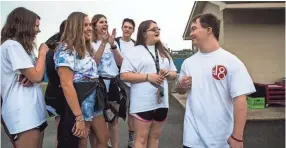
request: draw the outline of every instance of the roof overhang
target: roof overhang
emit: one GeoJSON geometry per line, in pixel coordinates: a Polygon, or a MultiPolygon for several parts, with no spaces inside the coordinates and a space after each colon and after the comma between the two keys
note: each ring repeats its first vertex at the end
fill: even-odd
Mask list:
{"type": "Polygon", "coordinates": [[[195,1],[190,15],[186,26],[183,35],[183,39],[186,40],[190,40],[190,35],[189,37],[190,31],[190,24],[193,17],[198,14],[202,13],[204,7],[208,2],[218,6],[220,11],[222,11],[225,9],[279,9],[284,8],[285,10],[285,2],[281,1],[277,2],[272,1],[274,2],[268,1],[270,2],[262,1],[261,2],[259,1],[255,2],[255,1],[232,1],[195,1]]]}

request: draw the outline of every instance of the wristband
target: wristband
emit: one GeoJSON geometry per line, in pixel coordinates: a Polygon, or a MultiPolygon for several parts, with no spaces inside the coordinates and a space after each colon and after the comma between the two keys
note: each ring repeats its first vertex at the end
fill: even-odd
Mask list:
{"type": "Polygon", "coordinates": [[[148,73],[146,76],[146,81],[148,81],[148,73]]]}
{"type": "Polygon", "coordinates": [[[77,117],[84,115],[82,114],[78,115],[74,116],[77,117]]]}
{"type": "Polygon", "coordinates": [[[114,50],[118,47],[116,45],[112,45],[111,48],[113,50],[114,50]]]}
{"type": "Polygon", "coordinates": [[[242,142],[244,141],[236,138],[232,135],[231,134],[231,138],[236,141],[238,142],[242,142]]]}
{"type": "Polygon", "coordinates": [[[76,122],[84,122],[84,119],[75,119],[76,122]]]}

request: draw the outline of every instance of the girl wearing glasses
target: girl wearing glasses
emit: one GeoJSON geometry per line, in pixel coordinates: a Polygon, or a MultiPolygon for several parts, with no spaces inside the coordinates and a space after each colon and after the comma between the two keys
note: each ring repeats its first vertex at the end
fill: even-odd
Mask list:
{"type": "Polygon", "coordinates": [[[176,78],[176,68],[170,55],[166,48],[162,44],[160,40],[160,30],[157,26],[156,22],[152,20],[143,21],[139,26],[137,37],[137,41],[133,50],[126,54],[126,58],[124,58],[121,68],[121,79],[131,83],[130,110],[130,114],[134,116],[135,132],[135,148],[158,147],[159,143],[159,138],[162,128],[167,116],[169,106],[168,97],[168,85],[167,80],[171,80],[176,78]]]}

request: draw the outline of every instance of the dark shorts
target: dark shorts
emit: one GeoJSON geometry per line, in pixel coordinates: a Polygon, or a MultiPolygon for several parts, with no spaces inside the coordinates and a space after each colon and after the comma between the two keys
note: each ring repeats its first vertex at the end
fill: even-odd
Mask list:
{"type": "Polygon", "coordinates": [[[137,114],[133,114],[131,115],[138,119],[142,121],[149,122],[155,120],[153,121],[161,122],[165,121],[167,117],[168,112],[168,108],[160,108],[158,109],[144,112],[136,113],[137,114]]]}
{"type": "MultiPolygon", "coordinates": [[[[40,130],[40,132],[44,131],[45,129],[48,125],[47,121],[46,121],[40,125],[37,127],[36,127],[32,129],[36,129],[40,130]]],[[[21,134],[19,133],[17,134],[11,134],[12,139],[15,141],[18,139],[18,134],[21,134]]]]}
{"type": "Polygon", "coordinates": [[[183,146],[183,148],[190,148],[192,147],[183,146]]]}

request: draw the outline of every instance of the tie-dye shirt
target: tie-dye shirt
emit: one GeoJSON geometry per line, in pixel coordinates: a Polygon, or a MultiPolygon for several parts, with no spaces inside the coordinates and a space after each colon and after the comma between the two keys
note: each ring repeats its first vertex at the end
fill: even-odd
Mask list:
{"type": "Polygon", "coordinates": [[[73,81],[76,82],[83,80],[85,78],[91,78],[91,79],[100,77],[98,75],[97,66],[95,61],[86,50],[85,55],[86,56],[82,59],[79,59],[75,50],[74,49],[72,53],[69,52],[71,51],[67,49],[67,45],[66,44],[62,44],[55,53],[54,58],[56,70],[59,67],[63,66],[68,67],[72,70],[74,74],[73,81]]]}
{"type": "MultiPolygon", "coordinates": [[[[119,73],[119,70],[116,63],[115,59],[114,54],[111,49],[111,47],[109,43],[107,43],[105,47],[105,49],[102,55],[100,63],[98,65],[98,71],[99,75],[103,77],[112,78],[116,77],[119,73]]],[[[99,39],[96,43],[94,42],[93,41],[92,46],[95,52],[99,49],[101,42],[99,39]]],[[[115,43],[117,46],[117,47],[119,46],[115,43]]]]}

